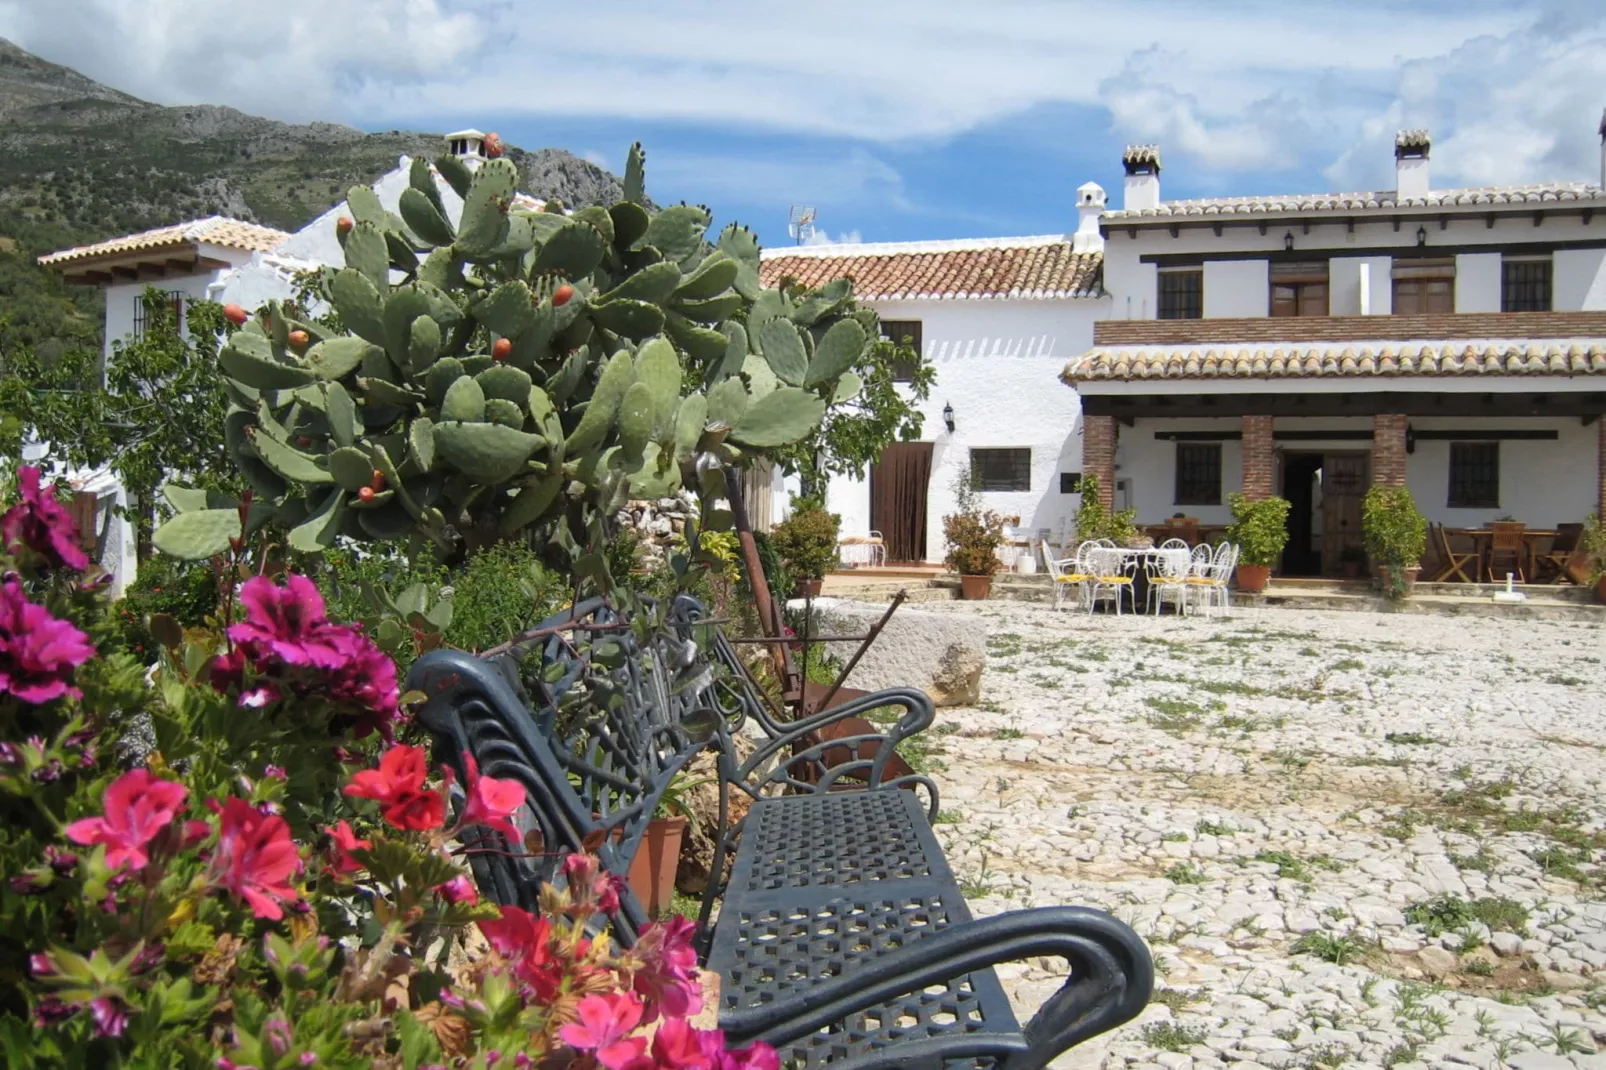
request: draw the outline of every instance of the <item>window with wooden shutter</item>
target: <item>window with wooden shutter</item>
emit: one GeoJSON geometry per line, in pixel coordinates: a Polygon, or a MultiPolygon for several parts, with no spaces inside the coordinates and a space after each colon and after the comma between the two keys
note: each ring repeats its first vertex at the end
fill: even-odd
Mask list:
{"type": "Polygon", "coordinates": [[[1449,477],[1447,505],[1452,508],[1497,508],[1499,504],[1499,442],[1452,442],[1450,450],[1449,477]]]}
{"type": "Polygon", "coordinates": [[[970,450],[971,480],[973,489],[980,491],[1031,491],[1031,448],[985,448],[970,450]]]}
{"type": "Polygon", "coordinates": [[[1539,258],[1515,258],[1502,260],[1502,312],[1552,311],[1552,262],[1549,257],[1539,258]]]}
{"type": "Polygon", "coordinates": [[[1329,315],[1329,278],[1327,261],[1316,262],[1280,263],[1271,265],[1270,274],[1271,305],[1270,312],[1271,317],[1294,317],[1325,316],[1329,315]]]}
{"type": "MultiPolygon", "coordinates": [[[[912,349],[917,356],[923,354],[922,320],[880,320],[881,337],[897,345],[912,349]]],[[[893,382],[909,382],[912,378],[916,363],[906,359],[893,359],[890,364],[893,382]]]]}
{"type": "Polygon", "coordinates": [[[1158,275],[1157,319],[1195,319],[1202,318],[1203,273],[1201,269],[1161,270],[1158,275]]]}
{"type": "Polygon", "coordinates": [[[1393,264],[1393,313],[1399,315],[1428,314],[1448,314],[1454,312],[1455,263],[1452,257],[1431,259],[1396,259],[1393,264]]]}
{"type": "Polygon", "coordinates": [[[1217,443],[1177,443],[1176,458],[1175,505],[1215,505],[1221,503],[1221,446],[1217,443]]]}

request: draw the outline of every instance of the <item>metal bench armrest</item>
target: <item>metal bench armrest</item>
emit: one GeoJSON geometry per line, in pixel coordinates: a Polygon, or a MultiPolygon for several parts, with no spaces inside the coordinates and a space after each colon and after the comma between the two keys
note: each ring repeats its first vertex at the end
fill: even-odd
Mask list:
{"type": "MultiPolygon", "coordinates": [[[[1000,963],[1046,956],[1065,957],[1071,965],[1071,975],[1017,1036],[984,1033],[909,1041],[939,1050],[948,1059],[983,1053],[1000,1056],[999,1070],[1038,1070],[1064,1050],[1133,1019],[1148,1005],[1153,983],[1153,966],[1149,951],[1134,931],[1107,913],[1089,908],[1062,906],[1018,911],[960,924],[932,934],[816,986],[771,1003],[722,1012],[720,1023],[733,1047],[759,1039],[780,1047],[892,1000],[1000,963]]],[[[904,1042],[885,1051],[886,1061],[854,1060],[854,1067],[907,1065],[911,1050],[904,1042]]]]}

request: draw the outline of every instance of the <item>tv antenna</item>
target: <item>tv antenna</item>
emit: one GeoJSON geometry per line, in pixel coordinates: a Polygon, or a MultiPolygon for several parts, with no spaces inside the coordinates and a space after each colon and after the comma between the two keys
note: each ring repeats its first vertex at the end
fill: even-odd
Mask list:
{"type": "Polygon", "coordinates": [[[806,243],[815,233],[816,208],[812,206],[793,204],[790,209],[789,217],[788,232],[798,245],[806,243]]]}

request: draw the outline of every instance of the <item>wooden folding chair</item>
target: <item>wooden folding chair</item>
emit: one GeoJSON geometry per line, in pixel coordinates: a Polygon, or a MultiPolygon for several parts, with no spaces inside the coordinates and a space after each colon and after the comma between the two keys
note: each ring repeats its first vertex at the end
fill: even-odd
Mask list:
{"type": "Polygon", "coordinates": [[[1569,573],[1569,565],[1581,539],[1583,527],[1582,523],[1562,523],[1557,525],[1557,532],[1549,549],[1536,557],[1536,581],[1557,584],[1573,580],[1569,573]]]}
{"type": "Polygon", "coordinates": [[[1491,525],[1492,530],[1491,543],[1486,572],[1488,583],[1503,583],[1508,574],[1514,574],[1517,583],[1526,583],[1522,567],[1525,551],[1525,524],[1521,522],[1497,521],[1491,525]]]}
{"type": "Polygon", "coordinates": [[[1471,552],[1458,552],[1451,548],[1447,531],[1443,524],[1433,524],[1434,537],[1442,556],[1443,566],[1442,570],[1434,576],[1433,582],[1449,582],[1456,579],[1468,583],[1478,583],[1476,576],[1478,569],[1478,555],[1475,550],[1471,552]],[[1472,576],[1467,573],[1468,565],[1472,570],[1472,576]]]}

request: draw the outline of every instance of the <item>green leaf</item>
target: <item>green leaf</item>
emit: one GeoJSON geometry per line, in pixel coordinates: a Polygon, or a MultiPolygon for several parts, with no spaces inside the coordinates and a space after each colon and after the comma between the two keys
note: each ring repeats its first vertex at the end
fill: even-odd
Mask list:
{"type": "Polygon", "coordinates": [[[713,298],[723,293],[734,285],[741,264],[722,250],[717,250],[700,263],[698,268],[685,279],[675,291],[673,296],[677,302],[698,301],[713,298]]]}
{"type": "Polygon", "coordinates": [[[614,300],[604,303],[592,305],[589,310],[593,322],[596,326],[632,340],[639,340],[661,332],[665,324],[665,315],[662,309],[655,305],[636,300],[614,300]]]}
{"type": "Polygon", "coordinates": [[[857,397],[863,388],[863,382],[860,376],[852,371],[845,371],[839,378],[833,393],[832,402],[838,404],[850,401],[857,397]]]}
{"type": "MultiPolygon", "coordinates": [[[[219,363],[224,373],[244,384],[259,389],[284,389],[302,386],[315,381],[315,375],[301,367],[282,363],[262,354],[247,351],[246,345],[232,341],[219,352],[219,363]]],[[[260,343],[265,350],[266,344],[260,343]]]]}
{"type": "Polygon", "coordinates": [[[527,403],[532,385],[531,375],[521,369],[505,365],[496,365],[478,374],[475,378],[481,388],[486,399],[501,398],[521,407],[527,403]]]}
{"type": "Polygon", "coordinates": [[[434,246],[449,246],[455,241],[455,233],[450,223],[428,196],[416,189],[410,188],[403,191],[400,197],[398,207],[403,220],[420,238],[434,246]]]}
{"type": "Polygon", "coordinates": [[[817,344],[814,355],[809,364],[805,384],[811,386],[833,380],[848,370],[863,356],[866,340],[865,332],[858,323],[850,319],[845,319],[838,322],[827,331],[817,344]]]}
{"type": "Polygon", "coordinates": [[[328,458],[329,471],[335,483],[346,490],[355,493],[371,484],[373,468],[367,453],[354,447],[343,447],[333,451],[328,458]]]}
{"type": "Polygon", "coordinates": [[[449,387],[441,404],[441,418],[446,421],[457,421],[476,422],[484,419],[485,411],[485,394],[476,379],[463,375],[449,387]]]}
{"type": "Polygon", "coordinates": [[[787,445],[805,438],[818,424],[825,411],[825,402],[810,391],[794,387],[781,387],[752,403],[731,432],[731,439],[750,446],[771,447],[787,445]]]}
{"type": "Polygon", "coordinates": [[[721,381],[713,387],[708,396],[707,407],[707,422],[712,423],[722,423],[729,427],[734,427],[745,412],[748,404],[748,396],[747,391],[741,379],[734,376],[721,381]]]}
{"type": "Polygon", "coordinates": [[[796,386],[803,383],[807,374],[808,360],[802,339],[795,327],[786,320],[776,319],[765,323],[759,330],[758,338],[764,358],[778,379],[789,385],[796,386]]]}
{"type": "Polygon", "coordinates": [[[677,264],[665,261],[650,265],[628,276],[622,283],[596,299],[598,304],[615,300],[633,300],[661,306],[667,302],[681,284],[681,271],[677,264]]]}
{"type": "Polygon", "coordinates": [[[687,205],[676,205],[665,209],[652,218],[645,236],[645,244],[659,250],[666,260],[681,262],[698,251],[710,219],[705,208],[687,205]]]}
{"type": "Polygon", "coordinates": [[[316,512],[290,532],[288,542],[293,549],[303,552],[314,553],[333,545],[335,536],[339,531],[341,515],[345,500],[345,492],[337,488],[331,491],[316,512]]]}
{"type": "Polygon", "coordinates": [[[231,545],[231,540],[241,536],[240,516],[237,509],[203,509],[176,514],[155,530],[152,539],[154,546],[164,554],[186,560],[202,560],[227,552],[231,545]]]}
{"type": "Polygon", "coordinates": [[[360,366],[366,353],[373,345],[359,337],[346,335],[333,338],[315,344],[306,353],[305,364],[318,379],[331,380],[342,379],[360,366]]]}
{"type": "Polygon", "coordinates": [[[622,350],[614,354],[604,369],[581,421],[565,442],[565,455],[572,456],[591,449],[602,442],[613,423],[615,413],[625,392],[634,381],[635,371],[630,352],[622,350]]]}
{"type": "Polygon", "coordinates": [[[421,416],[414,419],[408,429],[407,447],[409,460],[421,472],[427,472],[433,467],[434,453],[433,422],[427,417],[421,416]]]}
{"type": "Polygon", "coordinates": [[[507,212],[517,183],[517,168],[508,160],[504,158],[486,162],[475,171],[464,204],[454,249],[460,253],[472,257],[488,250],[497,243],[507,222],[507,212]]]}
{"type": "Polygon", "coordinates": [[[337,271],[330,285],[331,301],[346,326],[357,335],[378,346],[383,346],[387,340],[382,315],[383,307],[380,298],[380,292],[364,274],[349,267],[337,271]]]}
{"type": "Polygon", "coordinates": [[[549,473],[534,483],[528,484],[521,489],[508,507],[499,524],[499,529],[505,534],[512,534],[537,521],[543,516],[556,500],[565,480],[563,472],[559,469],[549,473]]]}
{"type": "Polygon", "coordinates": [[[326,470],[317,465],[312,456],[284,444],[267,433],[259,426],[250,433],[252,444],[263,461],[275,472],[286,479],[302,483],[332,483],[332,478],[326,470]]]}

